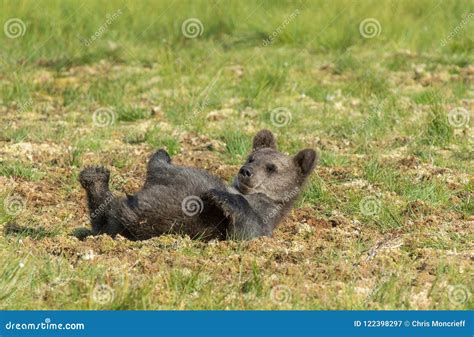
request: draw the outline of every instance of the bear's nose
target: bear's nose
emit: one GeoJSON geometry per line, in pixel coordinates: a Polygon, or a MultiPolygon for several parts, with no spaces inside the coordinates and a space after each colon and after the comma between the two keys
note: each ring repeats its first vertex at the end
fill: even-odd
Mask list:
{"type": "Polygon", "coordinates": [[[243,177],[248,178],[252,176],[253,174],[252,170],[251,169],[251,168],[243,166],[239,171],[239,174],[243,177]]]}

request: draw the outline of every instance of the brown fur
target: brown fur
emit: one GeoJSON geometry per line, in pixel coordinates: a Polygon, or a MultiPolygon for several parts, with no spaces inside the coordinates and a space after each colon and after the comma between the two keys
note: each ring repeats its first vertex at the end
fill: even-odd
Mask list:
{"type": "Polygon", "coordinates": [[[101,167],[90,167],[83,170],[79,179],[87,194],[93,234],[106,233],[113,236],[120,234],[136,241],[167,233],[187,234],[194,238],[213,239],[249,239],[260,236],[271,236],[276,226],[290,210],[308,176],[314,170],[317,160],[316,151],[309,149],[303,150],[293,157],[277,151],[275,138],[269,130],[262,130],[253,139],[253,149],[246,162],[240,169],[231,186],[227,186],[218,178],[200,169],[172,165],[170,156],[163,150],[157,151],[149,160],[146,180],[143,188],[134,195],[125,197],[114,197],[108,188],[109,171],[101,167]]]}

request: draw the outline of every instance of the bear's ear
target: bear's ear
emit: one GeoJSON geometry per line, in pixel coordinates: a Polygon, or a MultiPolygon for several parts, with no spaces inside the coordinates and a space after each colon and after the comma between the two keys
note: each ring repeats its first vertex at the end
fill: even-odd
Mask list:
{"type": "Polygon", "coordinates": [[[266,129],[261,129],[255,136],[253,140],[253,150],[256,150],[262,148],[269,148],[276,149],[276,141],[274,136],[271,131],[270,131],[266,129]]]}
{"type": "Polygon", "coordinates": [[[295,163],[301,170],[303,177],[307,177],[314,169],[316,165],[318,160],[317,155],[315,151],[311,149],[304,149],[299,152],[293,159],[295,163]]]}

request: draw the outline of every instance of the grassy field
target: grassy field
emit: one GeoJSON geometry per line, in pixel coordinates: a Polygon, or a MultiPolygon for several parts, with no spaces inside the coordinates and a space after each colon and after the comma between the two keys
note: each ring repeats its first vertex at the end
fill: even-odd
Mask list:
{"type": "Polygon", "coordinates": [[[474,5],[472,1],[182,1],[0,1],[0,186],[0,309],[473,309],[474,209],[473,51],[474,5]],[[167,148],[176,163],[204,168],[229,181],[249,152],[252,136],[262,127],[273,130],[283,151],[293,153],[304,147],[314,147],[322,159],[297,205],[272,238],[262,238],[248,242],[203,242],[169,235],[138,243],[101,236],[80,240],[74,235],[89,224],[84,193],[76,179],[83,165],[102,164],[112,169],[112,190],[117,194],[134,193],[144,180],[146,158],[155,148],[167,148]]]}

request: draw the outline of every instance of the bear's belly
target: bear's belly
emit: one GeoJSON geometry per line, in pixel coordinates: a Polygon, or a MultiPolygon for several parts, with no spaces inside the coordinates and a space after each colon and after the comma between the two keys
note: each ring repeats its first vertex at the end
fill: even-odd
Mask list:
{"type": "Polygon", "coordinates": [[[123,223],[124,227],[137,239],[142,240],[168,233],[173,234],[188,235],[192,238],[213,239],[221,239],[226,227],[226,219],[220,214],[208,211],[204,202],[201,198],[203,194],[211,189],[227,189],[222,181],[200,170],[189,168],[177,168],[175,172],[167,172],[168,178],[163,184],[155,184],[140,191],[134,196],[123,201],[123,211],[129,213],[128,220],[123,223]]]}

